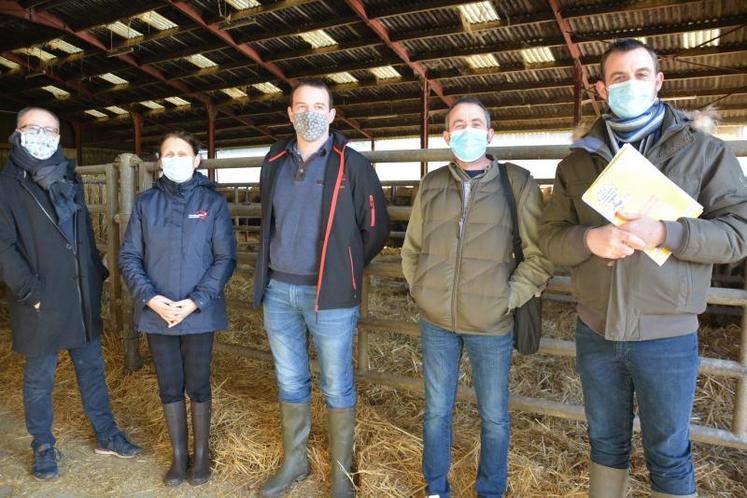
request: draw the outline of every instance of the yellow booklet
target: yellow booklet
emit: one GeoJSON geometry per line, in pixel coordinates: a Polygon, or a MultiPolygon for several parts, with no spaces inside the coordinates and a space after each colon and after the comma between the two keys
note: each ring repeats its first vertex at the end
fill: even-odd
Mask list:
{"type": "MultiPolygon", "coordinates": [[[[616,213],[633,213],[645,215],[658,220],[675,221],[681,217],[696,218],[702,214],[703,207],[653,165],[650,161],[631,145],[625,144],[584,194],[581,199],[616,226],[626,222],[616,213]]],[[[666,248],[655,248],[643,251],[661,267],[672,253],[666,248]]]]}

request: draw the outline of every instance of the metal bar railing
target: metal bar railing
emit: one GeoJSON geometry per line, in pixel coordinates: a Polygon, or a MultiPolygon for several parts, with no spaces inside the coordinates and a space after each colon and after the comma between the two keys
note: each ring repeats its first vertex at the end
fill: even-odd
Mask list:
{"type": "MultiPolygon", "coordinates": [[[[112,279],[111,305],[115,326],[125,338],[126,364],[127,369],[137,369],[141,361],[136,342],[137,336],[131,324],[125,323],[122,314],[125,291],[116,266],[120,240],[131,214],[137,191],[147,188],[156,163],[141,162],[135,155],[123,154],[112,164],[79,167],[78,171],[85,175],[105,175],[106,203],[90,205],[91,211],[105,213],[108,236],[106,251],[112,279]]],[[[692,440],[739,448],[747,449],[747,289],[712,288],[708,290],[707,300],[709,304],[742,307],[743,313],[740,356],[738,361],[714,358],[702,358],[699,370],[701,374],[738,379],[733,422],[731,431],[695,425],[691,426],[692,440]]],[[[363,381],[385,384],[422,392],[422,380],[388,374],[369,369],[369,333],[384,331],[419,337],[419,329],[416,323],[370,317],[368,302],[371,286],[371,276],[386,278],[402,278],[399,259],[390,257],[379,257],[368,267],[362,286],[362,300],[358,339],[358,378],[363,381]]],[[[513,396],[511,400],[511,408],[545,415],[584,421],[583,407],[544,399],[513,396]]],[[[374,162],[450,161],[451,154],[448,149],[431,149],[425,150],[364,152],[374,162]]],[[[567,154],[568,146],[490,148],[489,151],[498,157],[509,160],[530,159],[556,159],[567,154]]],[[[229,203],[230,215],[237,217],[260,218],[262,206],[258,203],[238,203],[238,188],[256,186],[250,183],[240,184],[226,184],[219,187],[234,189],[233,202],[229,203]]],[[[575,343],[567,340],[543,338],[539,353],[561,357],[575,357],[575,343]]],[[[208,169],[232,169],[260,166],[262,158],[209,159],[202,162],[202,167],[208,169]]],[[[217,344],[216,349],[263,359],[271,359],[269,353],[258,351],[244,346],[217,344]]],[[[565,294],[570,292],[570,279],[564,276],[555,276],[547,290],[565,294]]],[[[388,206],[391,221],[409,221],[411,208],[407,206],[388,206]]],[[[739,156],[747,156],[747,140],[729,143],[739,156]]],[[[254,264],[257,254],[241,251],[238,258],[240,263],[254,264]]],[[[474,392],[462,385],[459,389],[459,398],[474,400],[474,392]]],[[[417,182],[409,181],[383,182],[392,187],[417,186],[417,182]]]]}

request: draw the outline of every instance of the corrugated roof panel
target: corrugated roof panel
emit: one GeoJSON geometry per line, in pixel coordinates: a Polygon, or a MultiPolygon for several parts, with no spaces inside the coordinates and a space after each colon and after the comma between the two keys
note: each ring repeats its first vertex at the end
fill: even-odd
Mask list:
{"type": "Polygon", "coordinates": [[[118,106],[106,106],[105,109],[115,114],[120,115],[128,114],[128,111],[118,106]]]}
{"type": "Polygon", "coordinates": [[[545,47],[538,47],[534,48],[530,48],[521,50],[522,56],[527,64],[535,64],[549,62],[554,62],[555,58],[552,52],[549,48],[545,47]]]}
{"type": "Polygon", "coordinates": [[[64,40],[58,38],[51,41],[47,44],[50,48],[64,52],[68,54],[82,53],[84,50],[64,40]]]}
{"type": "Polygon", "coordinates": [[[252,85],[256,89],[265,94],[272,94],[283,93],[283,90],[278,87],[272,83],[268,82],[261,83],[252,85]]]}
{"type": "Polygon", "coordinates": [[[0,56],[0,65],[10,69],[16,69],[20,68],[20,65],[4,57],[0,56]]]}
{"type": "Polygon", "coordinates": [[[235,88],[230,88],[219,90],[222,92],[227,95],[233,99],[235,99],[248,96],[247,95],[247,93],[240,89],[233,87],[235,88]]]}
{"type": "Polygon", "coordinates": [[[39,47],[27,47],[14,50],[15,53],[21,54],[33,57],[40,59],[42,62],[46,62],[55,59],[57,56],[39,47]]]}
{"type": "Polygon", "coordinates": [[[71,94],[67,91],[56,86],[52,85],[48,85],[41,88],[55,96],[55,98],[60,99],[68,98],[71,94]]]}
{"type": "Polygon", "coordinates": [[[124,38],[130,39],[139,37],[144,35],[130,26],[120,21],[115,22],[106,26],[109,30],[124,38]]]}
{"type": "Polygon", "coordinates": [[[146,100],[144,101],[139,102],[139,104],[152,110],[164,109],[164,106],[152,100],[146,100]]]}
{"type": "Polygon", "coordinates": [[[174,105],[178,107],[181,106],[187,106],[192,104],[188,101],[180,97],[176,96],[173,97],[169,97],[165,99],[165,100],[174,105]]]}
{"type": "Polygon", "coordinates": [[[475,3],[460,5],[459,8],[464,18],[471,24],[477,24],[499,20],[500,18],[491,1],[481,1],[475,3]]]}
{"type": "Polygon", "coordinates": [[[332,46],[338,43],[322,29],[300,34],[300,37],[314,48],[318,48],[332,46]]]}
{"type": "Polygon", "coordinates": [[[233,7],[238,10],[243,10],[247,9],[261,6],[262,4],[256,0],[225,0],[227,4],[231,5],[233,7]]]}
{"type": "Polygon", "coordinates": [[[155,11],[151,11],[140,15],[138,18],[149,25],[161,31],[171,29],[178,27],[179,25],[155,11]]]}
{"type": "Polygon", "coordinates": [[[682,46],[685,48],[693,48],[713,46],[718,46],[720,42],[721,29],[708,29],[706,30],[696,31],[692,32],[682,33],[682,46]]]}
{"type": "Polygon", "coordinates": [[[120,77],[112,73],[106,73],[98,76],[100,78],[106,81],[115,85],[127,84],[128,82],[127,80],[120,77]]]}
{"type": "Polygon", "coordinates": [[[97,118],[105,118],[109,116],[107,114],[102,112],[95,109],[84,110],[85,113],[97,118]]]}
{"type": "Polygon", "coordinates": [[[372,68],[371,67],[370,71],[377,79],[382,80],[400,78],[401,74],[391,65],[378,67],[372,68]]]}
{"type": "Polygon", "coordinates": [[[359,81],[348,72],[336,72],[338,73],[333,73],[326,75],[327,78],[333,81],[338,84],[343,84],[356,83],[359,81]]]}
{"type": "Polygon", "coordinates": [[[195,54],[184,58],[189,62],[194,65],[202,69],[217,66],[218,64],[207,57],[201,54],[195,54]]]}

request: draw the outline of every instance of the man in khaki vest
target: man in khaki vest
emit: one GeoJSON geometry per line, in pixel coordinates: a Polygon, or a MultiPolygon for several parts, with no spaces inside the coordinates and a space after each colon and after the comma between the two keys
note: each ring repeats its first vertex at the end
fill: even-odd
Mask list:
{"type": "Polygon", "coordinates": [[[481,421],[481,441],[480,460],[475,489],[478,496],[501,497],[506,491],[509,439],[508,382],[513,344],[513,320],[511,311],[527,302],[547,281],[552,273],[552,264],[541,255],[536,243],[538,222],[542,207],[541,192],[528,172],[513,164],[500,164],[495,158],[486,155],[486,148],[494,133],[490,126],[490,114],[476,98],[463,97],[451,107],[446,117],[444,137],[455,157],[453,162],[428,174],[423,178],[413,206],[402,251],[403,271],[413,297],[421,310],[421,336],[426,399],[424,430],[423,472],[429,497],[450,497],[447,475],[450,465],[452,414],[458,382],[460,357],[464,348],[468,350],[481,421]],[[507,196],[499,176],[507,173],[516,200],[525,260],[516,266],[512,252],[513,229],[507,196]]]}

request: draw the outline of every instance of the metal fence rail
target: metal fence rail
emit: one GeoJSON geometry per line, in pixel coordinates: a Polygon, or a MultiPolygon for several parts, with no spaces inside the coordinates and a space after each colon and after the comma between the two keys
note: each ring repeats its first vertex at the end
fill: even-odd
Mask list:
{"type": "MultiPolygon", "coordinates": [[[[123,337],[125,344],[125,367],[133,371],[143,365],[138,350],[137,334],[127,312],[128,294],[120,278],[117,261],[120,242],[132,212],[136,193],[150,187],[156,164],[145,162],[131,154],[122,154],[113,163],[77,168],[82,175],[105,176],[105,203],[92,205],[92,211],[102,214],[107,231],[105,250],[110,273],[110,315],[115,330],[123,337]]],[[[692,440],[747,450],[747,290],[711,287],[706,298],[711,305],[737,306],[743,308],[739,359],[735,360],[702,357],[699,373],[737,380],[736,398],[731,431],[698,425],[691,425],[692,440]]],[[[422,393],[422,379],[399,376],[371,369],[369,365],[369,333],[391,332],[418,337],[419,333],[416,323],[377,318],[369,314],[370,276],[382,278],[402,278],[399,260],[388,257],[376,259],[367,269],[362,288],[361,318],[358,325],[358,380],[387,385],[422,393]]],[[[546,399],[512,396],[510,408],[536,414],[575,420],[584,420],[583,407],[546,399]]],[[[446,149],[434,150],[378,151],[364,153],[372,162],[448,161],[451,153],[446,149]]],[[[568,146],[491,148],[490,152],[503,159],[558,159],[568,152],[568,146]]],[[[543,338],[540,353],[560,357],[574,357],[576,345],[571,341],[543,338]]],[[[261,158],[203,160],[202,169],[232,169],[260,166],[261,158]]],[[[238,203],[236,193],[229,207],[232,217],[260,218],[260,203],[238,203]]],[[[216,349],[258,359],[270,359],[269,353],[242,346],[218,343],[216,349]]],[[[410,218],[410,206],[388,206],[392,221],[404,222],[410,218]]],[[[548,287],[551,292],[570,293],[569,277],[555,276],[548,287]]],[[[747,140],[730,143],[739,156],[747,156],[747,140]]],[[[460,386],[458,395],[461,399],[474,400],[474,392],[466,386],[460,386]]],[[[240,252],[238,262],[251,264],[257,259],[254,253],[240,252]]],[[[226,188],[249,188],[253,184],[228,184],[226,188]]],[[[415,186],[416,182],[404,182],[399,185],[415,186]]],[[[100,179],[91,183],[101,184],[100,179]]]]}

